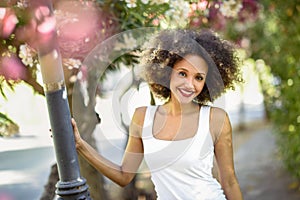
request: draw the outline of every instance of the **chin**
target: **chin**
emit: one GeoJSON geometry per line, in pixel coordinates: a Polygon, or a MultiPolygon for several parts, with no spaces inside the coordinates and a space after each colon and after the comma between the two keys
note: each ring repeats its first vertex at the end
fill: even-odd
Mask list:
{"type": "Polygon", "coordinates": [[[191,99],[179,99],[179,102],[182,104],[188,104],[193,103],[193,98],[189,98],[191,99]]]}

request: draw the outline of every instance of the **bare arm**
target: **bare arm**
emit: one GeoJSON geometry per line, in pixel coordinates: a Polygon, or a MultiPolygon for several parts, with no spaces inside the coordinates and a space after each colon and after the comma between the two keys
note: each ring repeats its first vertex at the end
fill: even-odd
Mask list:
{"type": "Polygon", "coordinates": [[[219,177],[221,185],[223,189],[228,200],[241,200],[243,199],[239,184],[236,177],[235,173],[233,157],[232,138],[232,130],[230,122],[227,114],[224,110],[216,108],[212,108],[211,125],[211,129],[217,137],[216,136],[217,140],[215,144],[215,150],[216,160],[218,165],[219,171],[219,177]]]}
{"type": "Polygon", "coordinates": [[[121,166],[115,164],[102,156],[93,148],[86,142],[81,138],[76,124],[75,120],[72,120],[72,125],[73,123],[76,144],[77,152],[81,155],[96,169],[104,175],[109,178],[113,181],[121,186],[126,186],[132,180],[136,173],[138,169],[143,158],[143,146],[141,138],[142,127],[143,125],[145,108],[138,108],[134,114],[130,127],[129,134],[129,138],[125,152],[123,158],[121,166]]]}

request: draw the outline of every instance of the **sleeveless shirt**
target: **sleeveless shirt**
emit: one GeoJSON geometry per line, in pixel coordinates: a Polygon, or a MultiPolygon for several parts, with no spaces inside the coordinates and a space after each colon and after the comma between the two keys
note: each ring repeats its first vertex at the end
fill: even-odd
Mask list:
{"type": "Polygon", "coordinates": [[[224,193],[218,181],[213,177],[212,173],[214,150],[213,142],[209,128],[209,124],[210,106],[201,106],[199,116],[198,129],[196,133],[193,137],[181,140],[163,140],[155,138],[153,134],[153,123],[156,111],[159,106],[149,106],[146,111],[142,134],[142,138],[144,149],[144,159],[151,173],[151,179],[154,185],[158,200],[226,200],[224,193]]]}

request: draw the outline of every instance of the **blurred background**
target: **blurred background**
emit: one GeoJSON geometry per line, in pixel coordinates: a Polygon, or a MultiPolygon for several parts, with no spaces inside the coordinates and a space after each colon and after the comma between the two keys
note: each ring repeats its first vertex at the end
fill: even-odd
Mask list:
{"type": "MultiPolygon", "coordinates": [[[[89,130],[80,130],[84,138],[102,154],[120,164],[126,142],[128,128],[133,111],[136,107],[160,102],[152,96],[146,84],[135,75],[138,64],[138,55],[141,41],[129,31],[141,28],[152,27],[158,30],[170,28],[211,29],[215,31],[223,38],[235,44],[238,50],[237,55],[240,59],[245,83],[228,92],[213,104],[223,108],[229,113],[233,129],[234,154],[236,171],[245,200],[256,199],[300,199],[300,100],[299,95],[300,89],[300,29],[299,20],[300,2],[292,0],[280,1],[258,0],[230,0],[226,1],[192,0],[123,0],[119,1],[109,0],[52,0],[57,26],[58,41],[62,57],[69,102],[71,111],[77,109],[82,111],[81,115],[75,115],[76,120],[88,121],[89,130]],[[118,34],[118,41],[113,42],[111,49],[119,55],[106,69],[98,79],[94,91],[87,90],[87,81],[93,70],[87,71],[86,58],[104,41],[118,34]],[[83,105],[73,105],[73,87],[83,88],[80,92],[84,99],[89,98],[83,105]]],[[[30,0],[9,0],[0,2],[0,160],[0,200],[55,199],[55,187],[58,177],[48,115],[38,59],[32,32],[30,0]]],[[[148,173],[140,173],[128,187],[121,188],[108,180],[79,158],[82,175],[87,179],[91,195],[94,200],[119,199],[156,199],[148,173]]],[[[102,62],[99,57],[96,62],[102,62]]]]}

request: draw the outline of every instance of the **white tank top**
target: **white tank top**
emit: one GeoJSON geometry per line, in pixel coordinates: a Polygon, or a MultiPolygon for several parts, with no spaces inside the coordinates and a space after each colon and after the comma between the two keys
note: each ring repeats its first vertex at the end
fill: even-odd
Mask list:
{"type": "Polygon", "coordinates": [[[200,110],[198,129],[196,134],[191,138],[173,141],[156,139],[153,135],[153,120],[158,106],[149,106],[146,111],[143,129],[142,137],[144,148],[144,158],[151,173],[151,179],[154,185],[159,200],[226,200],[225,196],[218,181],[213,177],[212,172],[214,152],[214,147],[211,135],[209,129],[209,124],[210,106],[202,106],[200,110]]]}

